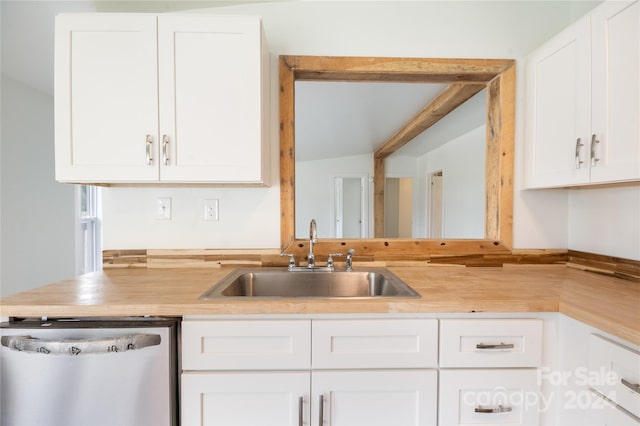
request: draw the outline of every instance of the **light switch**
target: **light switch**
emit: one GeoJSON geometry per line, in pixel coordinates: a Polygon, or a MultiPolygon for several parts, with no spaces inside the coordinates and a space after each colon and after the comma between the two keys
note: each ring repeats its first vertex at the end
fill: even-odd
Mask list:
{"type": "Polygon", "coordinates": [[[208,199],[210,200],[205,200],[204,205],[204,221],[219,221],[219,199],[208,199]]]}
{"type": "Polygon", "coordinates": [[[164,197],[162,198],[157,198],[156,215],[156,219],[161,220],[171,220],[171,197],[164,197]]]}

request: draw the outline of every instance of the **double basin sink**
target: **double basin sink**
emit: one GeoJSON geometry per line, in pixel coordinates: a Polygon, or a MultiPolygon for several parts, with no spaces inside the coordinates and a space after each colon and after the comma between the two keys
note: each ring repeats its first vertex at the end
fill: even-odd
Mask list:
{"type": "Polygon", "coordinates": [[[240,268],[232,272],[200,296],[200,300],[211,300],[231,298],[258,298],[262,299],[275,298],[418,298],[421,296],[386,268],[359,268],[353,271],[330,271],[308,270],[291,272],[284,268],[240,268]]]}

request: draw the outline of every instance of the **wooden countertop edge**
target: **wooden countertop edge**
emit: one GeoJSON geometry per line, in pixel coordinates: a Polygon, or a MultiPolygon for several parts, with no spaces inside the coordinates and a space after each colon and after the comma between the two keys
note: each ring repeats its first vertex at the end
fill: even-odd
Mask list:
{"type": "Polygon", "coordinates": [[[363,314],[438,314],[559,312],[635,344],[640,344],[640,310],[636,311],[640,297],[640,287],[638,283],[558,266],[531,267],[516,266],[505,268],[388,268],[423,295],[421,299],[297,300],[292,299],[199,301],[197,297],[231,270],[208,271],[196,270],[189,271],[117,270],[101,273],[95,273],[52,284],[0,300],[0,317],[96,317],[214,315],[363,314]],[[186,276],[190,285],[184,285],[186,276]]]}

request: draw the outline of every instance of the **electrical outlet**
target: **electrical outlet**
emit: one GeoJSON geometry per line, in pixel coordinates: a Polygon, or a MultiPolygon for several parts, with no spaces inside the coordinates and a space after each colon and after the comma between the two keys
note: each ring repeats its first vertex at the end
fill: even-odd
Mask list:
{"type": "Polygon", "coordinates": [[[164,197],[162,198],[157,198],[156,203],[157,203],[156,208],[156,220],[171,220],[171,197],[164,197]]]}
{"type": "Polygon", "coordinates": [[[204,221],[219,221],[219,199],[210,199],[209,200],[205,200],[204,205],[204,221]]]}

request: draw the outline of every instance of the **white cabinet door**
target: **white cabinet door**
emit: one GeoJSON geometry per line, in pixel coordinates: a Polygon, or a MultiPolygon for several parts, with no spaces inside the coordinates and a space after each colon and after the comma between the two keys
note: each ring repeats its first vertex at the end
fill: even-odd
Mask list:
{"type": "Polygon", "coordinates": [[[590,131],[590,22],[588,18],[583,18],[531,54],[527,59],[526,68],[526,159],[527,163],[526,183],[527,187],[544,187],[568,185],[588,182],[589,177],[588,156],[589,149],[587,137],[590,131]]]}
{"type": "Polygon", "coordinates": [[[640,180],[640,44],[640,7],[638,2],[618,1],[606,1],[590,14],[575,23],[529,55],[526,66],[526,154],[525,187],[530,188],[556,187],[640,180]]]}
{"type": "Polygon", "coordinates": [[[60,181],[89,182],[111,182],[126,181],[145,182],[158,180],[158,167],[154,163],[158,146],[158,102],[156,17],[147,15],[93,14],[79,16],[62,14],[56,17],[55,66],[55,145],[56,179],[60,181]]]}
{"type": "Polygon", "coordinates": [[[593,398],[585,424],[589,426],[636,426],[640,425],[640,419],[626,410],[606,399],[596,391],[592,391],[593,398]]]}
{"type": "Polygon", "coordinates": [[[592,148],[593,156],[591,163],[591,183],[640,179],[640,2],[631,3],[618,1],[610,1],[595,9],[592,15],[592,133],[595,142],[592,148]]]}
{"type": "Polygon", "coordinates": [[[533,369],[490,369],[482,370],[462,369],[440,370],[439,405],[439,425],[499,424],[520,425],[538,425],[540,395],[537,370],[533,369]]]}
{"type": "Polygon", "coordinates": [[[68,182],[110,183],[178,183],[265,184],[268,177],[268,152],[266,115],[268,87],[268,55],[259,17],[182,15],[106,14],[59,15],[56,19],[55,70],[56,180],[68,182]]]}
{"type": "Polygon", "coordinates": [[[312,425],[349,426],[381,426],[402,426],[435,425],[437,421],[437,370],[420,370],[368,371],[364,370],[335,372],[329,371],[313,371],[312,376],[312,425]]]}
{"type": "Polygon", "coordinates": [[[434,319],[369,319],[365,320],[312,320],[312,357],[314,369],[415,368],[436,368],[438,360],[437,344],[438,336],[438,321],[434,319]]]}
{"type": "Polygon", "coordinates": [[[310,377],[308,372],[254,373],[182,373],[181,402],[182,426],[200,425],[221,426],[280,426],[308,424],[310,419],[309,402],[310,377]]]}
{"type": "Polygon", "coordinates": [[[196,182],[261,183],[263,178],[262,117],[263,90],[268,86],[262,80],[267,71],[263,63],[266,53],[263,45],[260,17],[189,16],[158,16],[160,108],[160,132],[162,140],[162,151],[160,165],[160,177],[162,181],[196,182]]]}
{"type": "Polygon", "coordinates": [[[294,320],[258,321],[252,320],[182,321],[182,369],[187,370],[309,370],[311,366],[311,324],[309,320],[294,320]]]}

